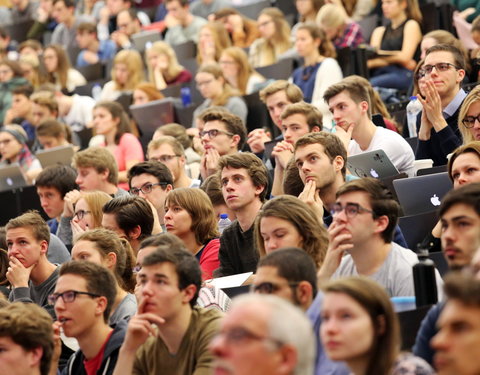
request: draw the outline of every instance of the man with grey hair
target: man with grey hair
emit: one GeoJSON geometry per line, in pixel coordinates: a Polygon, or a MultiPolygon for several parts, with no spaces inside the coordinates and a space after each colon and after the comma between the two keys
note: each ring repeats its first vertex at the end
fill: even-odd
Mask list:
{"type": "Polygon", "coordinates": [[[308,320],[300,310],[288,302],[276,296],[270,295],[249,294],[234,298],[231,308],[222,322],[219,334],[211,342],[210,348],[215,358],[214,373],[260,375],[276,375],[281,374],[312,375],[315,355],[315,344],[312,329],[308,320]]]}

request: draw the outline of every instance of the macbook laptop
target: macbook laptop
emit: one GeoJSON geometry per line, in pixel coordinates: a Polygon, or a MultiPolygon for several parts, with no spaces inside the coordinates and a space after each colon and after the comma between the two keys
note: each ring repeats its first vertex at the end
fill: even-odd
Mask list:
{"type": "Polygon", "coordinates": [[[39,150],[36,154],[37,159],[39,160],[43,168],[48,166],[60,164],[67,165],[71,165],[73,156],[74,154],[74,150],[72,146],[60,146],[54,148],[43,150],[39,150]]]}
{"type": "Polygon", "coordinates": [[[144,52],[152,44],[157,41],[161,41],[161,33],[157,30],[147,30],[132,35],[131,37],[132,43],[135,49],[140,52],[144,52]]]}
{"type": "Polygon", "coordinates": [[[142,134],[153,134],[158,127],[162,125],[174,122],[174,106],[172,98],[166,98],[139,105],[134,105],[130,106],[131,113],[142,134]]]}
{"type": "Polygon", "coordinates": [[[27,182],[18,164],[13,164],[8,166],[0,167],[0,191],[4,191],[22,187],[27,186],[27,182]]]}
{"type": "Polygon", "coordinates": [[[393,183],[395,189],[400,203],[403,209],[405,216],[414,215],[438,209],[445,194],[452,189],[452,183],[448,176],[447,172],[428,175],[413,177],[405,179],[395,180],[393,183]]]}
{"type": "Polygon", "coordinates": [[[367,177],[382,178],[392,176],[399,174],[398,170],[396,168],[383,150],[374,150],[376,151],[367,152],[352,156],[349,156],[347,160],[347,167],[351,174],[362,178],[367,177]]]}

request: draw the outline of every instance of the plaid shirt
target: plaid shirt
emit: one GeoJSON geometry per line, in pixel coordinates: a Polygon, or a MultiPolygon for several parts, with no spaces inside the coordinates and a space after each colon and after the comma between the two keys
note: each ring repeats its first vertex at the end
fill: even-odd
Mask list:
{"type": "Polygon", "coordinates": [[[362,33],[361,29],[358,23],[353,22],[348,24],[347,24],[344,32],[342,36],[336,38],[333,42],[336,49],[339,49],[347,47],[356,48],[361,44],[365,42],[362,33]]]}

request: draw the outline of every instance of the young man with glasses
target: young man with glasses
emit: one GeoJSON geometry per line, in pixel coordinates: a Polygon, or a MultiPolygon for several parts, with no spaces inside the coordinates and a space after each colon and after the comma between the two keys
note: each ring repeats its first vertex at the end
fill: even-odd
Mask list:
{"type": "Polygon", "coordinates": [[[209,176],[217,171],[219,158],[223,156],[234,154],[241,150],[246,140],[246,128],[240,117],[225,111],[215,111],[211,110],[206,112],[200,119],[204,124],[203,130],[199,133],[205,152],[202,157],[200,169],[202,178],[205,179],[209,176]]]}
{"type": "MultiPolygon", "coordinates": [[[[116,285],[113,275],[105,268],[92,262],[78,261],[72,261],[61,265],[59,273],[59,277],[55,287],[55,291],[49,296],[49,302],[54,308],[58,320],[53,324],[56,340],[60,341],[60,329],[65,336],[75,338],[79,346],[79,350],[70,357],[62,374],[112,374],[116,364],[120,348],[126,334],[127,322],[122,320],[112,328],[108,323],[111,310],[115,300],[116,292],[116,285]]],[[[60,353],[56,352],[53,363],[57,365],[60,353]]]]}
{"type": "Polygon", "coordinates": [[[465,60],[462,52],[452,45],[440,44],[430,47],[426,52],[425,63],[420,71],[424,76],[425,86],[424,90],[425,98],[418,97],[423,106],[418,134],[419,141],[416,153],[416,159],[432,159],[435,166],[447,164],[447,155],[463,143],[458,127],[458,118],[461,105],[467,94],[461,88],[461,84],[465,75],[465,60]]]}
{"type": "Polygon", "coordinates": [[[154,160],[162,163],[166,165],[172,174],[174,188],[186,187],[197,188],[200,186],[200,180],[190,178],[185,171],[186,161],[185,151],[181,143],[173,137],[169,136],[162,136],[149,142],[147,149],[148,160],[154,160]]]}
{"type": "Polygon", "coordinates": [[[114,375],[128,374],[145,375],[155,374],[174,375],[211,374],[213,358],[208,346],[218,329],[221,313],[213,309],[204,309],[195,305],[202,280],[200,267],[195,257],[181,247],[164,245],[143,259],[141,269],[137,274],[139,301],[138,312],[129,322],[126,336],[121,348],[114,375]]]}
{"type": "Polygon", "coordinates": [[[53,290],[58,277],[58,269],[56,265],[49,262],[47,258],[47,253],[50,240],[50,232],[48,226],[38,213],[34,211],[30,211],[9,221],[5,227],[9,261],[9,265],[6,276],[12,287],[9,299],[11,301],[34,303],[44,308],[54,317],[53,308],[48,304],[47,297],[53,290]]]}
{"type": "MultiPolygon", "coordinates": [[[[390,193],[378,180],[371,178],[364,178],[349,182],[341,187],[336,194],[337,199],[332,208],[333,221],[328,230],[329,234],[329,244],[326,257],[318,274],[319,282],[324,282],[332,277],[336,278],[355,275],[362,275],[373,279],[385,288],[389,296],[415,296],[413,279],[412,266],[418,262],[417,255],[411,250],[404,248],[392,241],[398,216],[399,206],[390,193]]],[[[437,286],[440,297],[442,288],[440,275],[437,270],[437,286]]]]}
{"type": "MultiPolygon", "coordinates": [[[[165,232],[164,220],[165,210],[165,200],[167,195],[173,188],[174,182],[170,171],[165,164],[154,160],[149,160],[149,161],[138,163],[131,168],[128,173],[128,180],[131,194],[145,199],[150,202],[157,211],[160,224],[165,232]]],[[[149,154],[150,152],[150,145],[149,147],[149,154]]]]}

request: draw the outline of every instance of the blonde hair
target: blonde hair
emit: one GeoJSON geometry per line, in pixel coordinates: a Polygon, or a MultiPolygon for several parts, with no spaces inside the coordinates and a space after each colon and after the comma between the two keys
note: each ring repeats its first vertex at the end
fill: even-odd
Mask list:
{"type": "MultiPolygon", "coordinates": [[[[207,22],[204,26],[201,27],[199,34],[203,28],[208,28],[212,34],[214,42],[215,48],[215,61],[218,61],[223,50],[231,46],[231,41],[229,35],[222,22],[217,21],[207,22]]],[[[198,43],[197,48],[198,49],[197,54],[197,60],[200,66],[202,63],[202,59],[200,51],[201,45],[202,44],[198,43]]]]}
{"type": "Polygon", "coordinates": [[[466,117],[470,107],[474,103],[480,101],[480,86],[477,86],[473,89],[472,89],[463,102],[461,106],[458,118],[458,127],[462,136],[463,142],[464,145],[468,143],[476,140],[472,134],[471,129],[466,128],[463,123],[462,120],[466,117]]]}
{"type": "Polygon", "coordinates": [[[79,199],[84,199],[88,206],[90,211],[91,211],[91,215],[93,219],[93,228],[88,228],[91,229],[97,228],[103,226],[101,225],[103,214],[102,209],[103,205],[113,199],[110,195],[104,192],[100,191],[93,191],[89,192],[82,192],[79,199]]]}
{"type": "Polygon", "coordinates": [[[318,13],[316,18],[316,22],[320,27],[325,28],[338,28],[343,25],[347,24],[348,16],[344,8],[336,4],[328,3],[321,7],[318,13]]]}
{"type": "Polygon", "coordinates": [[[196,74],[203,73],[207,73],[212,75],[217,80],[221,78],[223,81],[223,89],[221,94],[217,97],[211,100],[211,106],[224,106],[227,102],[229,98],[235,96],[239,96],[240,92],[232,87],[226,80],[223,75],[223,73],[219,65],[215,63],[216,64],[206,64],[199,68],[196,74]]]}
{"type": "Polygon", "coordinates": [[[144,80],[144,68],[142,58],[139,52],[132,50],[122,50],[116,54],[113,61],[113,66],[111,72],[112,79],[115,84],[115,88],[118,90],[133,90],[137,84],[144,80]],[[122,85],[116,80],[115,71],[115,64],[123,64],[127,67],[128,75],[128,79],[126,84],[122,85]]]}
{"type": "Polygon", "coordinates": [[[151,48],[146,50],[145,55],[148,71],[149,80],[156,85],[154,73],[151,67],[148,62],[148,56],[150,52],[154,52],[158,54],[165,55],[168,59],[169,64],[167,70],[162,73],[164,77],[167,82],[174,80],[184,69],[184,67],[178,63],[177,57],[174,50],[166,42],[158,41],[152,44],[151,48]]]}
{"type": "Polygon", "coordinates": [[[253,68],[248,60],[248,57],[246,53],[242,48],[238,47],[230,47],[223,50],[222,55],[224,54],[228,56],[233,59],[238,67],[238,72],[237,81],[238,89],[242,95],[245,95],[249,78],[253,75],[257,74],[253,68]]]}

